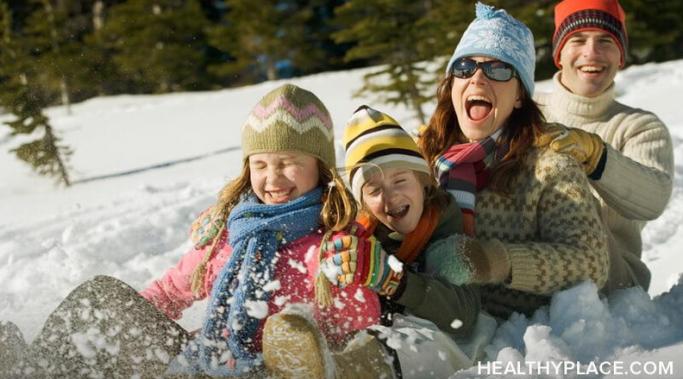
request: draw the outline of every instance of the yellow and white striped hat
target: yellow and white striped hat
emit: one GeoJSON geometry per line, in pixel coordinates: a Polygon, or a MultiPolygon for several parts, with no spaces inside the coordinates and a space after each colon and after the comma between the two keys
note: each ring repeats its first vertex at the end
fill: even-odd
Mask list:
{"type": "Polygon", "coordinates": [[[344,129],[343,143],[345,148],[345,164],[347,171],[347,179],[353,194],[357,201],[361,201],[362,187],[371,176],[377,172],[377,168],[401,167],[432,175],[429,167],[412,137],[390,116],[367,106],[363,105],[356,110],[344,129]]]}

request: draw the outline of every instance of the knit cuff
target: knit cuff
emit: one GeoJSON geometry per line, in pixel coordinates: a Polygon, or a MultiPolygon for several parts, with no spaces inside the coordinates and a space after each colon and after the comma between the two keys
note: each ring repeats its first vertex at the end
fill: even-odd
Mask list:
{"type": "Polygon", "coordinates": [[[600,180],[603,174],[606,165],[607,157],[607,153],[608,149],[607,146],[608,145],[603,142],[603,148],[601,156],[598,162],[596,167],[593,171],[593,172],[588,175],[589,179],[594,180],[600,180]]]}
{"type": "Polygon", "coordinates": [[[545,276],[538,269],[537,263],[538,257],[527,249],[517,246],[508,246],[507,249],[509,256],[511,268],[511,276],[506,286],[513,289],[535,293],[537,292],[539,277],[545,276]]]}
{"type": "Polygon", "coordinates": [[[390,297],[389,295],[389,300],[393,301],[397,301],[397,299],[401,298],[406,288],[408,275],[407,271],[404,271],[402,276],[401,276],[396,290],[390,297]]]}
{"type": "Polygon", "coordinates": [[[504,245],[497,239],[490,240],[481,242],[483,252],[488,262],[490,272],[488,274],[487,282],[497,284],[507,282],[510,276],[511,266],[510,259],[504,245]]]}

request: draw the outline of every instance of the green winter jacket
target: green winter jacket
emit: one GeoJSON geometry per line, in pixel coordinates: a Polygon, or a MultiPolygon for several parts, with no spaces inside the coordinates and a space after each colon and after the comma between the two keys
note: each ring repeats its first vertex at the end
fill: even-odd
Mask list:
{"type": "MultiPolygon", "coordinates": [[[[432,321],[443,331],[457,338],[468,337],[474,329],[480,309],[480,297],[478,285],[454,285],[444,280],[438,279],[424,272],[424,253],[422,253],[414,263],[408,266],[402,283],[395,295],[389,299],[382,299],[383,312],[385,317],[392,313],[407,311],[415,316],[432,321]],[[461,326],[455,329],[451,326],[456,319],[462,322],[461,326]]],[[[440,216],[439,222],[427,245],[426,251],[433,242],[447,237],[455,233],[462,233],[462,220],[461,213],[455,202],[453,200],[440,216]]],[[[391,230],[379,222],[375,232],[375,237],[381,242],[384,249],[389,253],[393,254],[397,252],[401,242],[390,237],[391,230]]]]}

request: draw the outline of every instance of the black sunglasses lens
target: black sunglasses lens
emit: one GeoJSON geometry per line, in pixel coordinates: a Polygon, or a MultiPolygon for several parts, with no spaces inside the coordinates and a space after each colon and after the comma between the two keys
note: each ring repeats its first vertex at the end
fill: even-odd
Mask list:
{"type": "Polygon", "coordinates": [[[477,62],[468,58],[460,58],[454,62],[451,69],[451,73],[457,78],[466,79],[472,77],[480,66],[484,72],[485,76],[492,80],[505,82],[512,79],[515,75],[515,71],[513,67],[507,63],[500,61],[495,61],[477,62]]]}
{"type": "Polygon", "coordinates": [[[459,78],[468,78],[472,76],[475,72],[477,68],[476,62],[470,59],[464,59],[462,58],[457,60],[453,63],[452,70],[451,69],[453,75],[459,78]]]}
{"type": "Polygon", "coordinates": [[[489,78],[493,80],[500,81],[506,81],[511,80],[514,75],[514,69],[508,64],[503,62],[497,61],[488,61],[490,62],[485,62],[480,65],[484,71],[485,75],[489,78]]]}

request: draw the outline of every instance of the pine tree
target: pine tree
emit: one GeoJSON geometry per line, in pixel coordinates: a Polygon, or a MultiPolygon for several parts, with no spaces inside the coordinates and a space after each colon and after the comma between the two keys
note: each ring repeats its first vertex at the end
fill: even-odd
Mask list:
{"type": "Polygon", "coordinates": [[[41,67],[37,79],[46,91],[69,110],[70,104],[92,96],[96,94],[91,85],[94,78],[89,73],[89,64],[88,55],[82,51],[82,42],[84,38],[91,30],[89,19],[88,8],[84,0],[31,0],[36,9],[25,21],[21,27],[25,43],[29,46],[36,65],[41,67]]]}
{"type": "Polygon", "coordinates": [[[344,61],[344,57],[347,51],[351,48],[351,44],[345,43],[337,44],[332,37],[334,33],[344,28],[334,23],[334,10],[346,1],[343,0],[320,0],[316,1],[311,1],[313,8],[313,14],[306,26],[307,30],[308,45],[320,51],[323,56],[320,60],[314,60],[307,70],[301,70],[302,73],[307,73],[361,67],[344,61]]]}
{"type": "Polygon", "coordinates": [[[347,53],[345,57],[347,61],[363,59],[375,64],[383,64],[379,68],[370,72],[364,76],[364,84],[356,94],[369,93],[380,94],[380,100],[394,104],[404,104],[412,109],[418,121],[425,124],[426,118],[423,105],[432,99],[434,81],[429,73],[428,66],[435,56],[435,44],[429,35],[434,32],[427,21],[432,5],[430,1],[390,0],[351,0],[336,9],[336,23],[348,26],[333,35],[337,43],[350,42],[356,43],[347,53]]]}
{"type": "Polygon", "coordinates": [[[655,1],[633,0],[620,0],[627,17],[626,25],[628,30],[629,44],[627,59],[627,63],[641,64],[652,61],[666,61],[683,57],[683,1],[655,1]]]}
{"type": "Polygon", "coordinates": [[[0,5],[0,26],[2,35],[0,39],[0,103],[5,110],[13,114],[16,119],[4,123],[12,129],[11,136],[22,134],[31,136],[42,131],[42,137],[28,142],[24,142],[17,147],[11,150],[20,159],[30,164],[35,171],[42,175],[56,177],[57,181],[69,186],[70,182],[66,161],[71,153],[70,149],[60,144],[59,140],[50,124],[47,116],[43,114],[43,109],[49,102],[49,97],[34,80],[39,69],[32,63],[30,53],[21,47],[25,45],[21,40],[15,40],[12,28],[12,19],[10,9],[4,1],[0,5]]]}
{"type": "Polygon", "coordinates": [[[89,83],[96,95],[100,96],[111,94],[130,92],[136,92],[134,86],[125,75],[120,72],[113,59],[114,55],[114,50],[107,45],[103,34],[103,29],[108,13],[112,6],[118,4],[110,0],[95,0],[92,4],[92,8],[90,14],[91,27],[92,31],[84,38],[82,46],[82,52],[89,63],[86,67],[82,68],[87,72],[82,76],[91,79],[89,83]]]}
{"type": "Polygon", "coordinates": [[[279,79],[282,66],[295,72],[306,73],[324,69],[325,52],[321,45],[320,29],[314,28],[316,10],[325,3],[319,0],[308,1],[300,0],[267,0],[256,2],[252,0],[226,0],[228,11],[222,24],[213,29],[211,36],[211,44],[229,55],[231,60],[215,66],[211,69],[220,75],[229,76],[239,76],[241,83],[279,79]]]}
{"type": "Polygon", "coordinates": [[[198,0],[131,0],[112,7],[100,32],[105,44],[113,55],[113,60],[120,72],[131,81],[130,90],[136,92],[162,92],[201,89],[207,87],[205,48],[206,44],[205,30],[208,26],[208,21],[202,12],[198,0]]]}

